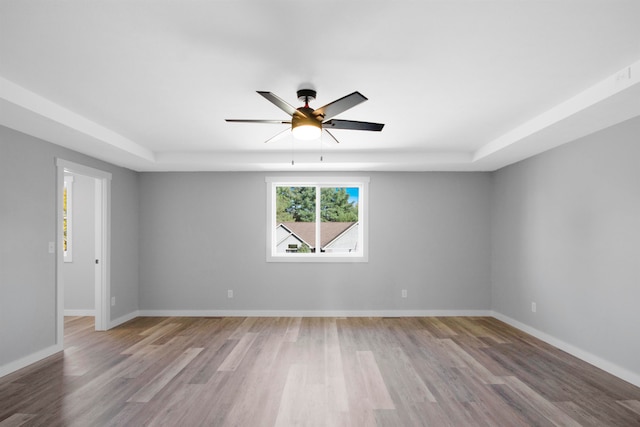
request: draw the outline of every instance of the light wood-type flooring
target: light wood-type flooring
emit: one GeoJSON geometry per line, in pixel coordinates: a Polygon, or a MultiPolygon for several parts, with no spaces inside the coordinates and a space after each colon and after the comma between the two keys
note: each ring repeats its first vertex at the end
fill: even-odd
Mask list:
{"type": "Polygon", "coordinates": [[[65,320],[65,351],[0,379],[0,426],[251,426],[422,426],[640,426],[640,388],[633,386],[493,318],[430,317],[421,318],[138,318],[107,332],[94,332],[92,318],[73,317],[65,320]]]}

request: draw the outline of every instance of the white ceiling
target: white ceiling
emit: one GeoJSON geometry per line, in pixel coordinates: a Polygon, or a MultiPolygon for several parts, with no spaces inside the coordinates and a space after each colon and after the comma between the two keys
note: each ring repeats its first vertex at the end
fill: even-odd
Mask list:
{"type": "Polygon", "coordinates": [[[510,1],[262,1],[107,0],[103,1],[3,0],[0,4],[0,124],[135,170],[493,170],[640,114],[640,1],[600,0],[510,1]],[[334,131],[341,143],[295,141],[290,137],[268,144],[262,143],[287,126],[225,123],[224,118],[287,119],[286,114],[257,94],[256,90],[270,91],[297,107],[296,89],[310,86],[318,91],[318,98],[311,106],[316,108],[356,90],[370,99],[336,118],[386,123],[383,132],[334,131]]]}

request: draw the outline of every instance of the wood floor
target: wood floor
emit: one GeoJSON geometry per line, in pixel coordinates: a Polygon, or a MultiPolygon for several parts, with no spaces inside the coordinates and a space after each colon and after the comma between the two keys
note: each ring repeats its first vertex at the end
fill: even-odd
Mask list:
{"type": "Polygon", "coordinates": [[[92,318],[73,317],[65,320],[66,351],[0,379],[0,427],[9,426],[296,426],[421,426],[640,426],[640,389],[576,359],[563,352],[491,318],[138,318],[108,332],[94,332],[92,318]]]}

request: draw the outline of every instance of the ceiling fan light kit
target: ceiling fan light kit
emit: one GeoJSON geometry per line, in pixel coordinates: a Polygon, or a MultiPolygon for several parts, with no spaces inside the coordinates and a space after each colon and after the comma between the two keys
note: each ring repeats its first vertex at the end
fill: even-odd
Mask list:
{"type": "Polygon", "coordinates": [[[297,91],[297,95],[299,100],[305,103],[304,107],[299,107],[296,111],[300,113],[292,115],[292,121],[291,130],[293,137],[299,140],[313,140],[320,137],[322,130],[322,119],[318,120],[318,117],[314,116],[314,111],[309,106],[309,101],[314,100],[316,96],[316,91],[309,89],[302,89],[297,91]]]}
{"type": "Polygon", "coordinates": [[[311,118],[300,118],[295,115],[292,119],[292,126],[291,131],[294,138],[301,140],[312,140],[316,139],[320,137],[322,131],[321,122],[311,118]]]}
{"type": "MultiPolygon", "coordinates": [[[[381,131],[385,124],[344,120],[330,120],[335,116],[367,100],[363,95],[356,91],[315,110],[309,107],[309,102],[315,99],[316,91],[312,89],[302,89],[297,91],[298,99],[304,103],[303,107],[295,108],[271,92],[257,91],[263,97],[291,116],[291,120],[226,119],[227,122],[274,124],[290,124],[293,137],[300,140],[313,140],[319,138],[323,129],[336,142],[338,142],[334,135],[329,132],[327,128],[351,130],[381,131]]],[[[281,133],[269,139],[268,142],[280,139],[281,133]]]]}

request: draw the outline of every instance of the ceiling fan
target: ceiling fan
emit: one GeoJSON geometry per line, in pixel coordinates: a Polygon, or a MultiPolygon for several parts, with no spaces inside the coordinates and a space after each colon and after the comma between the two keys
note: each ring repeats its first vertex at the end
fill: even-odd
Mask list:
{"type": "MultiPolygon", "coordinates": [[[[383,130],[384,124],[368,122],[332,119],[337,115],[367,100],[365,96],[356,91],[315,110],[309,107],[309,102],[316,98],[316,91],[312,89],[302,89],[297,91],[298,100],[304,102],[304,106],[296,108],[271,92],[258,91],[256,92],[291,116],[291,120],[267,120],[245,119],[226,119],[227,122],[275,124],[291,124],[291,132],[296,139],[307,140],[317,139],[323,130],[337,143],[339,142],[329,129],[379,131],[383,130]]],[[[264,142],[272,142],[282,138],[288,134],[288,128],[264,142]]]]}

